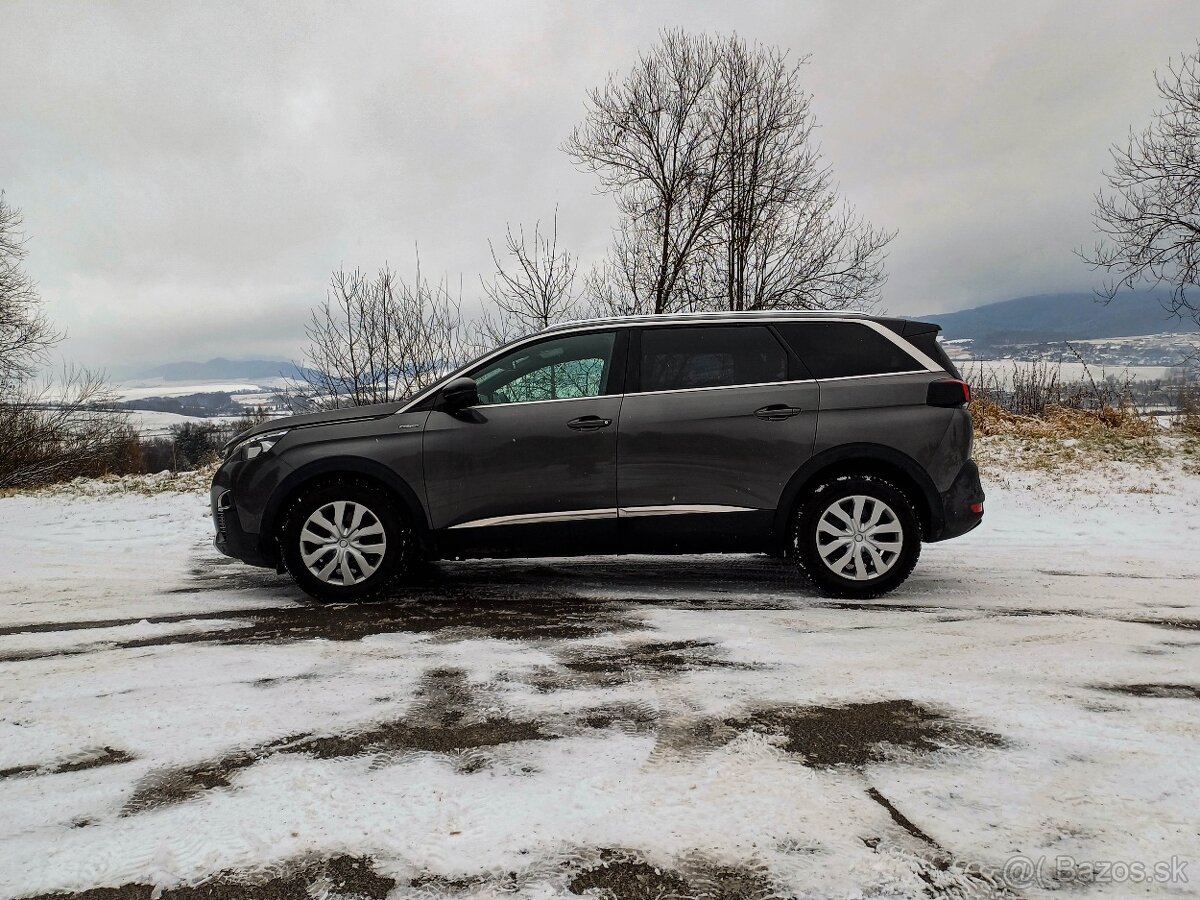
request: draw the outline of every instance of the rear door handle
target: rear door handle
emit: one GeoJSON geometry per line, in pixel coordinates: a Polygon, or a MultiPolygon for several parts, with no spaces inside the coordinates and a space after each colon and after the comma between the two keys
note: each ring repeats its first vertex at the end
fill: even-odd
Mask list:
{"type": "Polygon", "coordinates": [[[608,427],[612,424],[612,420],[593,415],[589,415],[576,418],[568,422],[567,425],[571,429],[579,431],[593,431],[608,427]]]}
{"type": "Polygon", "coordinates": [[[755,411],[754,415],[760,419],[767,421],[781,421],[799,414],[804,410],[800,408],[788,406],[785,404],[773,404],[761,408],[755,411]]]}

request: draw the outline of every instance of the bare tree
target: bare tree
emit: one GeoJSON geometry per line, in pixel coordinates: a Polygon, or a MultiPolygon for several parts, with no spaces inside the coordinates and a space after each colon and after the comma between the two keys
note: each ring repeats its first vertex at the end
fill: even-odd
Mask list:
{"type": "Polygon", "coordinates": [[[97,476],[120,468],[124,457],[136,453],[137,436],[129,426],[127,415],[114,407],[115,399],[107,387],[102,374],[83,369],[68,369],[57,382],[47,380],[35,386],[27,379],[9,390],[0,406],[0,488],[28,487],[84,476],[97,476]]]}
{"type": "Polygon", "coordinates": [[[451,294],[446,279],[434,284],[423,275],[418,257],[414,281],[406,284],[385,264],[373,278],[359,270],[334,272],[326,300],[314,310],[307,331],[309,339],[308,367],[301,367],[304,383],[294,386],[293,399],[325,409],[397,401],[422,389],[460,361],[466,352],[459,301],[451,294]]]}
{"type": "Polygon", "coordinates": [[[501,259],[494,245],[489,244],[496,270],[491,282],[481,280],[485,296],[494,304],[495,312],[486,311],[478,326],[490,344],[502,343],[534,332],[575,316],[577,309],[576,285],[577,259],[567,251],[558,249],[557,212],[550,233],[542,234],[539,222],[535,224],[531,238],[527,238],[524,227],[520,226],[515,234],[511,226],[506,228],[505,259],[501,259]]]}
{"type": "Polygon", "coordinates": [[[732,37],[714,40],[717,69],[712,88],[718,130],[713,155],[717,176],[716,222],[690,284],[694,305],[732,309],[868,307],[874,303],[884,279],[883,250],[895,234],[877,229],[864,222],[839,200],[828,169],[812,136],[815,124],[811,109],[811,95],[802,88],[801,72],[807,58],[790,65],[785,52],[732,37]]]}
{"type": "Polygon", "coordinates": [[[580,167],[600,176],[603,187],[616,195],[622,217],[609,258],[587,281],[591,303],[614,311],[661,312],[698,308],[757,309],[783,307],[868,307],[875,302],[884,279],[884,252],[895,233],[873,228],[842,203],[813,137],[815,124],[800,75],[804,59],[792,66],[782,50],[749,44],[735,36],[723,38],[669,31],[622,82],[611,76],[604,87],[590,92],[586,122],[575,130],[564,147],[580,167]]]}
{"type": "Polygon", "coordinates": [[[1093,217],[1101,237],[1091,253],[1079,253],[1092,267],[1107,271],[1110,279],[1097,294],[1105,301],[1112,300],[1121,289],[1143,281],[1171,287],[1171,311],[1190,316],[1200,324],[1200,308],[1195,291],[1200,282],[1200,42],[1195,50],[1155,78],[1164,104],[1142,132],[1131,131],[1124,145],[1115,145],[1111,150],[1113,170],[1105,175],[1111,191],[1098,193],[1093,217]]]}
{"type": "Polygon", "coordinates": [[[25,248],[21,213],[7,203],[4,194],[0,191],[0,391],[10,392],[21,382],[33,376],[46,361],[48,351],[62,338],[41,311],[41,301],[33,281],[24,268],[25,248]]]}
{"type": "Polygon", "coordinates": [[[717,62],[712,42],[677,30],[663,32],[659,45],[639,59],[631,72],[622,79],[610,75],[605,85],[588,93],[586,121],[575,129],[563,147],[581,169],[598,175],[604,189],[614,194],[625,221],[619,232],[613,265],[626,282],[624,289],[636,306],[652,313],[680,309],[686,302],[680,291],[680,281],[704,235],[711,227],[717,177],[712,158],[714,124],[711,112],[711,88],[717,62]]]}

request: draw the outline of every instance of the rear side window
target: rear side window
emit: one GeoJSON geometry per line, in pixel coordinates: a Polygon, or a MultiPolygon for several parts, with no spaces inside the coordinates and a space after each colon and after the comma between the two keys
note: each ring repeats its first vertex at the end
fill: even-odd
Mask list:
{"type": "Polygon", "coordinates": [[[908,337],[907,339],[928,356],[937,362],[943,369],[954,377],[961,380],[962,376],[957,368],[946,352],[943,346],[937,339],[937,331],[930,331],[908,337]]]}
{"type": "Polygon", "coordinates": [[[814,377],[820,379],[919,371],[924,369],[923,365],[889,339],[863,324],[848,322],[795,322],[777,324],[776,327],[814,377]]]}
{"type": "Polygon", "coordinates": [[[787,380],[787,353],[767,327],[758,325],[742,326],[693,326],[647,329],[641,333],[640,386],[641,391],[658,391],[774,382],[787,380]]]}

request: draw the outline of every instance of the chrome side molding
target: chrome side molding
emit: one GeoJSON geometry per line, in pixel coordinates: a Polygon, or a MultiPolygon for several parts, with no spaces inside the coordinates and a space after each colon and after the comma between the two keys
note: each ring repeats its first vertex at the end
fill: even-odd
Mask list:
{"type": "Polygon", "coordinates": [[[734,513],[760,511],[752,508],[722,505],[700,504],[696,505],[674,504],[665,505],[561,511],[500,516],[473,520],[450,526],[448,530],[486,527],[594,520],[613,518],[627,518],[674,515],[734,513]]]}

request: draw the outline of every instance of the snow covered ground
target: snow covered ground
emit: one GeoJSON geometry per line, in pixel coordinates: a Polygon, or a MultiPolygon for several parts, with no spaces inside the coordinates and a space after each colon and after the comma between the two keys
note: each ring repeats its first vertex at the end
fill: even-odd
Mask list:
{"type": "Polygon", "coordinates": [[[245,896],[741,898],[791,897],[1182,896],[1200,893],[1200,563],[1200,476],[1150,477],[1126,469],[1051,479],[1035,473],[990,480],[986,523],[964,539],[926,547],[914,577],[892,597],[865,604],[825,601],[794,582],[786,563],[754,556],[440,564],[391,602],[355,607],[315,607],[276,574],[229,563],[211,550],[205,497],[190,494],[7,497],[0,511],[0,897],[115,889],[103,897],[202,897],[206,878],[245,887],[245,896]]]}

